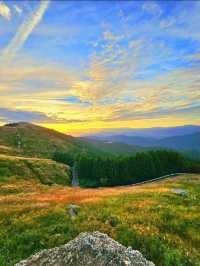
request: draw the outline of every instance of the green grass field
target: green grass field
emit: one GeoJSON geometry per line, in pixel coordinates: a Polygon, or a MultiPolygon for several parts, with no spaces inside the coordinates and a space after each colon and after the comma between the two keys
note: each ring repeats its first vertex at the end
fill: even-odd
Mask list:
{"type": "Polygon", "coordinates": [[[13,180],[30,180],[34,179],[44,184],[52,184],[57,183],[55,184],[70,185],[71,183],[71,174],[70,170],[68,166],[60,163],[58,163],[52,160],[46,159],[32,158],[11,156],[7,155],[0,155],[0,183],[5,183],[9,182],[13,180]]]}
{"type": "Polygon", "coordinates": [[[9,182],[11,183],[1,183],[0,188],[0,266],[6,266],[13,265],[17,262],[44,248],[49,248],[61,245],[67,242],[78,235],[81,231],[92,231],[96,230],[104,232],[126,246],[130,246],[141,251],[147,258],[153,261],[156,265],[165,266],[190,266],[188,265],[198,266],[200,261],[199,251],[200,243],[200,236],[199,232],[200,224],[200,210],[199,206],[200,186],[200,175],[184,175],[159,182],[135,187],[129,186],[125,187],[97,189],[79,189],[68,188],[61,186],[48,186],[40,184],[36,180],[9,182]],[[67,211],[67,207],[70,202],[78,203],[81,207],[79,214],[75,219],[70,218],[67,211]],[[181,195],[175,194],[171,189],[180,188],[184,189],[189,193],[186,195],[181,195]]]}

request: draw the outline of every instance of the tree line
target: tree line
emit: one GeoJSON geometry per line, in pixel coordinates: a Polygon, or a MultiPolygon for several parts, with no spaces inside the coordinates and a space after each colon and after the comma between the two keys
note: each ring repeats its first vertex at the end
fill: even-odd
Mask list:
{"type": "Polygon", "coordinates": [[[56,154],[54,157],[55,160],[71,165],[75,165],[80,185],[87,187],[112,186],[121,185],[126,185],[144,181],[165,175],[180,172],[200,172],[200,163],[188,159],[178,152],[166,150],[152,150],[154,151],[140,152],[135,154],[137,155],[129,156],[91,156],[90,154],[78,155],[74,156],[69,154],[56,154]]]}

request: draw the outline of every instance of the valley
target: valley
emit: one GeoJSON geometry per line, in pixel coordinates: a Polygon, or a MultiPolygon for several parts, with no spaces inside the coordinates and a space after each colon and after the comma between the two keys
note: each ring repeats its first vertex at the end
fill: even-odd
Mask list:
{"type": "Polygon", "coordinates": [[[82,232],[98,230],[107,234],[122,244],[140,250],[145,257],[159,266],[199,266],[199,221],[200,173],[198,161],[189,159],[174,151],[168,150],[146,150],[142,147],[119,143],[112,143],[73,137],[31,124],[22,122],[0,127],[0,260],[0,266],[12,266],[19,261],[41,250],[65,244],[82,232]],[[148,182],[159,176],[183,171],[184,169],[188,173],[176,175],[154,182],[148,182]],[[69,213],[70,206],[74,206],[79,209],[73,216],[69,213]],[[134,183],[146,181],[138,186],[134,183]]]}

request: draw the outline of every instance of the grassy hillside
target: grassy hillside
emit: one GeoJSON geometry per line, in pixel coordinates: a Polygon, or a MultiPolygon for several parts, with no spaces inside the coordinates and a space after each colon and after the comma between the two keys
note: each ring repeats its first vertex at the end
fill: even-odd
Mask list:
{"type": "Polygon", "coordinates": [[[9,183],[15,180],[29,180],[34,179],[44,184],[54,184],[52,183],[67,185],[71,185],[71,176],[69,167],[65,165],[58,163],[48,159],[44,159],[30,158],[11,156],[4,155],[0,155],[0,182],[5,183],[9,183]]]}
{"type": "Polygon", "coordinates": [[[89,153],[93,155],[116,154],[122,154],[128,153],[135,152],[135,148],[129,146],[124,144],[119,144],[111,145],[107,143],[101,144],[103,143],[96,144],[91,143],[81,138],[77,138],[57,132],[57,131],[38,126],[31,124],[22,122],[18,123],[10,124],[0,127],[0,154],[16,155],[20,155],[33,157],[48,158],[52,158],[55,152],[61,152],[73,154],[82,154],[89,153]]]}
{"type": "Polygon", "coordinates": [[[60,133],[54,130],[49,129],[31,124],[22,122],[20,123],[11,124],[4,126],[0,127],[0,147],[1,152],[8,154],[19,154],[32,157],[51,158],[56,151],[75,153],[80,153],[89,152],[93,153],[98,152],[87,144],[77,138],[60,133]],[[2,145],[5,148],[1,148],[2,145]]]}
{"type": "Polygon", "coordinates": [[[200,175],[184,175],[155,183],[138,186],[128,186],[115,188],[93,189],[68,188],[60,186],[48,186],[42,185],[34,181],[17,181],[8,184],[4,183],[0,183],[0,202],[1,206],[0,219],[0,265],[5,266],[13,266],[14,263],[42,249],[58,246],[67,242],[83,231],[89,231],[98,230],[106,233],[121,243],[127,246],[131,246],[135,249],[139,249],[147,258],[152,260],[158,266],[198,266],[200,259],[200,246],[199,225],[200,215],[199,208],[200,186],[200,175]],[[67,206],[71,201],[81,206],[80,211],[77,217],[73,219],[68,215],[67,206]],[[188,193],[184,195],[175,193],[175,189],[182,189],[188,193]]]}

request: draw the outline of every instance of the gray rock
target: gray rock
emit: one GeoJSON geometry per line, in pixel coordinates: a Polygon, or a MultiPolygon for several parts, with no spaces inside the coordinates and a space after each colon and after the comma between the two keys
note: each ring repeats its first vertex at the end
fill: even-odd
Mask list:
{"type": "Polygon", "coordinates": [[[132,248],[127,248],[106,235],[99,232],[87,233],[82,233],[73,240],[62,246],[47,250],[44,250],[34,255],[26,260],[19,262],[15,266],[79,266],[120,266],[156,266],[151,262],[146,260],[138,250],[132,250],[132,248]]]}
{"type": "Polygon", "coordinates": [[[78,214],[80,210],[80,206],[73,204],[69,204],[67,208],[68,209],[68,213],[71,218],[75,218],[78,214]]]}
{"type": "Polygon", "coordinates": [[[183,189],[172,189],[172,192],[179,195],[183,196],[187,196],[188,195],[188,191],[187,191],[183,189]]]}

